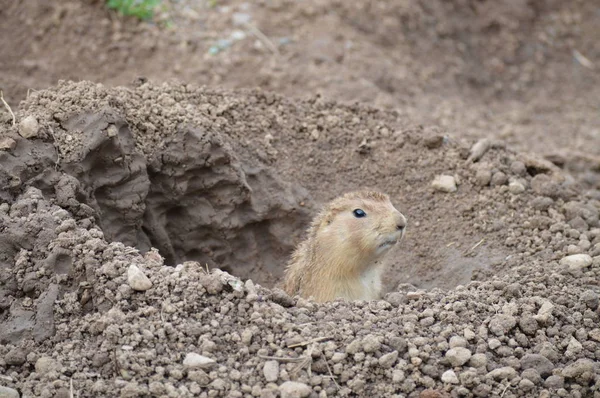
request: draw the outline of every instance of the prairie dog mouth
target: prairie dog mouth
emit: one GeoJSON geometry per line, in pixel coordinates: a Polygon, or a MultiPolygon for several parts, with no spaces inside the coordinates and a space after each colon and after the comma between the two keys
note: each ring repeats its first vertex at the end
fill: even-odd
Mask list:
{"type": "Polygon", "coordinates": [[[385,248],[393,246],[398,242],[398,239],[390,238],[388,239],[387,239],[377,247],[381,248],[385,248]]]}

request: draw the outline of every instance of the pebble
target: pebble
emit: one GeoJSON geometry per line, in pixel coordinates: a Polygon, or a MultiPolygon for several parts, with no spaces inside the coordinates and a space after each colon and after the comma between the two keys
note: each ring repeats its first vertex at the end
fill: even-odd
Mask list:
{"type": "Polygon", "coordinates": [[[538,322],[537,322],[533,316],[527,314],[522,316],[519,321],[519,327],[523,332],[524,333],[530,335],[535,335],[535,334],[539,328],[538,322]]]}
{"type": "Polygon", "coordinates": [[[274,382],[278,380],[279,376],[279,364],[276,360],[273,360],[265,362],[263,369],[263,373],[267,382],[274,382]]]}
{"type": "Polygon", "coordinates": [[[520,176],[524,176],[527,174],[527,170],[525,165],[523,162],[519,161],[513,161],[510,166],[510,168],[511,172],[515,174],[520,176]]]}
{"type": "Polygon", "coordinates": [[[148,277],[134,264],[129,265],[128,273],[127,277],[128,279],[128,283],[133,290],[140,291],[146,291],[152,287],[152,283],[148,277]]]}
{"type": "Polygon", "coordinates": [[[449,193],[456,192],[457,190],[455,179],[453,176],[444,175],[440,175],[435,177],[435,178],[431,185],[437,191],[449,193]]]}
{"type": "Polygon", "coordinates": [[[564,386],[564,377],[557,375],[552,375],[547,378],[544,383],[544,386],[547,388],[557,389],[565,387],[564,386]]]}
{"type": "Polygon", "coordinates": [[[458,378],[456,374],[452,369],[448,370],[442,374],[441,379],[444,383],[454,384],[458,384],[459,382],[458,378]]]}
{"type": "Polygon", "coordinates": [[[22,137],[27,138],[32,138],[38,136],[39,128],[39,124],[37,120],[34,116],[30,115],[23,119],[19,124],[19,133],[22,137]]]}
{"type": "Polygon", "coordinates": [[[494,350],[501,346],[503,344],[497,339],[493,338],[488,341],[488,347],[493,350],[494,350]]]}
{"type": "Polygon", "coordinates": [[[309,396],[312,390],[309,386],[303,383],[299,382],[289,381],[285,382],[279,386],[279,391],[281,395],[281,398],[303,398],[309,396]]]}
{"type": "Polygon", "coordinates": [[[575,337],[571,337],[571,338],[567,347],[567,351],[571,351],[570,352],[575,354],[579,353],[583,350],[583,346],[582,345],[575,337]]]}
{"type": "Polygon", "coordinates": [[[524,192],[525,191],[525,187],[524,184],[517,180],[514,180],[509,183],[509,191],[514,194],[519,194],[524,192]]]}
{"type": "Polygon", "coordinates": [[[35,364],[35,369],[37,373],[41,374],[45,374],[53,370],[57,370],[59,366],[57,362],[53,359],[51,357],[43,356],[38,359],[35,364]]]}
{"type": "Polygon", "coordinates": [[[494,173],[490,182],[491,187],[492,186],[497,186],[506,185],[508,182],[508,177],[505,173],[501,172],[497,172],[495,173],[494,173]]]}
{"type": "Polygon", "coordinates": [[[519,385],[518,385],[521,390],[528,391],[534,388],[535,386],[535,384],[531,381],[527,379],[522,379],[519,383],[519,385]]]}
{"type": "Polygon", "coordinates": [[[183,364],[186,368],[193,369],[198,368],[202,368],[202,369],[211,367],[217,364],[213,359],[194,353],[188,353],[184,359],[183,364]]]}
{"type": "Polygon", "coordinates": [[[536,370],[542,377],[546,377],[552,374],[552,371],[555,367],[553,363],[548,359],[544,356],[539,354],[527,354],[521,358],[521,369],[527,369],[531,368],[536,370]]]}
{"type": "Polygon", "coordinates": [[[368,335],[363,339],[362,343],[363,347],[363,351],[366,353],[371,353],[376,351],[380,349],[381,345],[381,343],[377,337],[373,335],[368,335]]]}
{"type": "Polygon", "coordinates": [[[491,170],[487,169],[478,169],[475,175],[475,180],[477,185],[482,186],[486,186],[490,184],[492,178],[492,174],[491,170]]]}
{"type": "Polygon", "coordinates": [[[577,361],[569,365],[562,370],[562,376],[568,378],[574,379],[582,375],[583,373],[587,372],[594,373],[594,364],[591,360],[587,359],[578,359],[577,361]]]}
{"type": "Polygon", "coordinates": [[[516,320],[514,316],[504,314],[495,315],[491,320],[489,324],[489,330],[493,333],[498,336],[502,336],[506,334],[513,328],[516,326],[516,320]]]}
{"type": "Polygon", "coordinates": [[[517,374],[516,370],[511,367],[505,366],[507,367],[501,367],[493,370],[487,374],[487,378],[488,377],[498,381],[506,379],[510,379],[514,378],[517,374]]]}
{"type": "Polygon", "coordinates": [[[589,337],[594,340],[598,342],[600,342],[600,329],[596,329],[598,328],[591,330],[589,333],[589,337]]]}
{"type": "Polygon", "coordinates": [[[11,150],[15,148],[16,146],[16,141],[13,139],[9,137],[5,137],[1,139],[0,140],[0,150],[11,150]]]}
{"type": "Polygon", "coordinates": [[[394,351],[392,352],[384,355],[379,358],[378,362],[381,367],[386,368],[390,368],[394,365],[397,360],[399,355],[398,351],[394,351]]]}
{"type": "Polygon", "coordinates": [[[470,359],[472,355],[470,350],[466,348],[462,347],[455,347],[457,348],[452,348],[446,352],[445,356],[449,361],[453,367],[456,367],[464,365],[470,359]]]}
{"type": "Polygon", "coordinates": [[[523,379],[527,379],[531,381],[535,384],[540,384],[542,380],[542,379],[539,373],[534,369],[529,368],[531,369],[526,369],[522,372],[521,376],[523,379]]]}
{"type": "Polygon", "coordinates": [[[7,353],[4,358],[6,364],[10,365],[19,366],[25,363],[26,361],[26,355],[24,351],[18,348],[15,348],[7,353]]]}
{"type": "Polygon", "coordinates": [[[577,270],[589,267],[592,264],[593,260],[591,256],[587,254],[576,254],[570,255],[565,257],[560,260],[560,264],[564,266],[568,266],[570,270],[577,270]]]}
{"type": "Polygon", "coordinates": [[[466,347],[467,345],[467,341],[462,337],[458,336],[454,336],[450,338],[449,345],[450,348],[462,347],[466,347]]]}
{"type": "Polygon", "coordinates": [[[20,396],[19,392],[18,391],[11,388],[0,386],[0,398],[19,398],[20,396]]]}
{"type": "Polygon", "coordinates": [[[476,368],[481,368],[486,366],[487,364],[487,357],[485,354],[481,353],[476,353],[470,358],[469,363],[470,366],[476,368]]]}

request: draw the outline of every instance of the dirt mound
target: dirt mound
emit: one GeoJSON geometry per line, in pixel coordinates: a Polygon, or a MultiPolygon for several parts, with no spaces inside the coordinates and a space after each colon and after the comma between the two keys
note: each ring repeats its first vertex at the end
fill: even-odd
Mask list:
{"type": "Polygon", "coordinates": [[[0,234],[2,276],[0,288],[0,376],[7,395],[17,390],[28,396],[69,396],[71,388],[80,396],[377,396],[589,396],[600,388],[598,343],[600,255],[599,201],[584,198],[577,186],[548,161],[509,151],[499,142],[462,143],[438,129],[411,126],[396,113],[323,101],[319,96],[300,102],[257,90],[229,92],[178,84],[155,86],[146,82],[133,89],[109,88],[83,81],[32,94],[20,109],[18,127],[2,126],[1,181],[0,234]],[[271,284],[281,273],[285,255],[321,202],[358,187],[385,190],[409,219],[407,238],[390,261],[385,300],[370,302],[336,302],[320,305],[257,285],[257,279],[271,284]],[[208,271],[202,262],[212,258],[218,267],[220,260],[245,281],[220,270],[208,271]],[[458,188],[431,185],[442,174],[458,188]],[[163,258],[181,264],[169,268],[163,258]]]}

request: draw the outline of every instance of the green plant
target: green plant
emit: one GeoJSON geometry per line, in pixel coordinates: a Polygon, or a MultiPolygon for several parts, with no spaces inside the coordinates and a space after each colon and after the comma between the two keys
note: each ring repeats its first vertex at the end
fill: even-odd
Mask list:
{"type": "Polygon", "coordinates": [[[107,0],[107,7],[116,10],[123,15],[136,17],[143,20],[151,19],[154,15],[155,10],[162,0],[107,0]]]}

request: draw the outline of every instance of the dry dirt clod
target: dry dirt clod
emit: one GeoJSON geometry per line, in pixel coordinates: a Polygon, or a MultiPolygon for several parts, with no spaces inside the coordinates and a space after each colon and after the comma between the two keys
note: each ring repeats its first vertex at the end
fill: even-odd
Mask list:
{"type": "Polygon", "coordinates": [[[309,396],[312,390],[309,386],[303,383],[299,382],[290,381],[286,381],[281,385],[279,387],[279,391],[281,395],[281,398],[303,398],[309,396]]]}
{"type": "Polygon", "coordinates": [[[20,396],[19,392],[16,390],[11,388],[0,386],[0,398],[19,398],[20,396]]]}
{"type": "Polygon", "coordinates": [[[575,254],[565,257],[560,260],[560,264],[564,266],[568,266],[570,270],[575,270],[582,269],[588,267],[592,264],[593,260],[591,256],[587,254],[575,254]]]}
{"type": "Polygon", "coordinates": [[[264,376],[268,383],[269,382],[275,382],[278,380],[279,376],[279,363],[275,360],[269,360],[271,361],[266,361],[263,368],[263,372],[264,376]]]}
{"type": "Polygon", "coordinates": [[[131,264],[128,269],[127,278],[129,284],[132,289],[138,291],[146,291],[152,287],[152,283],[148,277],[141,271],[139,267],[134,264],[131,264]]]}
{"type": "Polygon", "coordinates": [[[458,347],[450,349],[446,352],[445,357],[449,360],[453,367],[458,367],[464,365],[471,358],[472,354],[470,350],[466,348],[462,347],[458,347]]]}
{"type": "Polygon", "coordinates": [[[30,115],[25,118],[19,122],[19,133],[22,137],[27,138],[32,138],[37,137],[40,127],[38,121],[34,116],[30,115]]]}
{"type": "Polygon", "coordinates": [[[438,175],[434,180],[431,185],[436,190],[442,192],[449,193],[456,192],[457,190],[455,179],[453,176],[445,175],[438,175]]]}
{"type": "Polygon", "coordinates": [[[446,371],[442,374],[441,379],[444,383],[457,384],[459,383],[459,379],[454,371],[450,369],[446,371]]]}
{"type": "Polygon", "coordinates": [[[13,150],[16,146],[16,141],[13,139],[9,137],[5,137],[0,139],[0,150],[13,150]]]}

